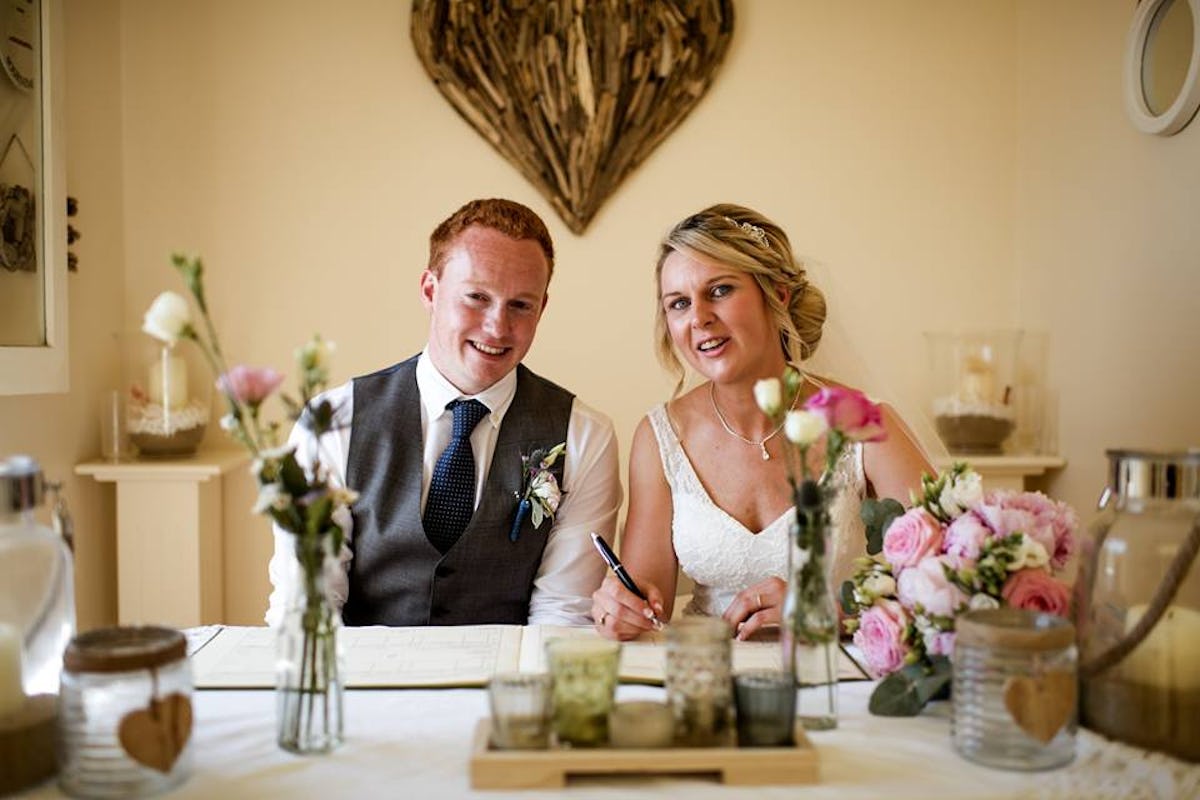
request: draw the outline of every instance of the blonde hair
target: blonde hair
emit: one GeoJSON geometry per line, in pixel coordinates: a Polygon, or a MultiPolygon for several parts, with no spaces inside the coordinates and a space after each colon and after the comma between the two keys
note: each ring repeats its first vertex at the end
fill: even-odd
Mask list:
{"type": "Polygon", "coordinates": [[[794,257],[787,236],[779,226],[754,210],[734,204],[716,204],[684,219],[667,234],[660,246],[655,273],[657,303],[656,318],[656,347],[659,359],[666,368],[677,376],[676,395],[683,386],[685,371],[673,347],[661,300],[661,273],[666,258],[673,252],[704,256],[753,277],[762,292],[769,313],[779,330],[782,353],[789,363],[798,363],[812,356],[819,344],[826,315],[826,303],[823,293],[808,281],[805,269],[794,257]],[[785,296],[780,298],[779,288],[785,289],[785,296]]]}

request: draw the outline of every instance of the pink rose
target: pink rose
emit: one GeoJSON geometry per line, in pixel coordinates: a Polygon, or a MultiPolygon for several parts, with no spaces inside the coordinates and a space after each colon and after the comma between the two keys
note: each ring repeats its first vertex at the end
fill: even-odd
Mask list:
{"type": "Polygon", "coordinates": [[[946,529],[943,544],[943,548],[946,553],[972,560],[977,560],[984,544],[991,535],[991,530],[986,526],[981,518],[973,512],[967,512],[952,522],[946,529]]]}
{"type": "Polygon", "coordinates": [[[927,555],[936,553],[942,545],[943,532],[939,522],[930,514],[921,507],[915,507],[892,521],[885,532],[882,547],[882,554],[897,575],[900,569],[914,566],[927,555]]]}
{"type": "Polygon", "coordinates": [[[853,637],[853,641],[863,654],[866,665],[873,677],[880,677],[901,668],[909,649],[904,640],[908,619],[903,607],[894,600],[880,599],[860,615],[858,628],[853,637]]]}
{"type": "Polygon", "coordinates": [[[804,409],[823,415],[830,428],[840,431],[848,440],[862,442],[874,442],[883,441],[886,437],[882,419],[882,411],[880,406],[872,402],[859,391],[842,387],[826,387],[819,391],[805,402],[804,409]]]}
{"type": "Polygon", "coordinates": [[[954,631],[939,631],[934,628],[930,628],[923,636],[927,654],[933,656],[948,656],[952,655],[955,637],[954,631]]]}
{"type": "Polygon", "coordinates": [[[1066,584],[1052,577],[1043,569],[1024,569],[1011,574],[1005,583],[1001,593],[1003,598],[1008,605],[1018,608],[1044,612],[1064,617],[1068,615],[1070,604],[1070,591],[1066,584]]]}
{"type": "Polygon", "coordinates": [[[968,596],[948,579],[945,573],[945,566],[955,566],[945,557],[928,557],[915,566],[904,570],[900,573],[897,582],[897,594],[900,601],[906,608],[913,609],[920,605],[925,613],[937,616],[950,617],[969,602],[968,596]]]}
{"type": "Polygon", "coordinates": [[[257,406],[281,385],[285,376],[271,367],[256,368],[238,364],[220,377],[217,382],[217,388],[222,392],[249,406],[257,406]]]}

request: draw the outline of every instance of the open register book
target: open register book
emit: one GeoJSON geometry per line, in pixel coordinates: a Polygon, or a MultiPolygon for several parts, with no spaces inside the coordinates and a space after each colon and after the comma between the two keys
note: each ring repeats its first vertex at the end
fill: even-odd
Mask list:
{"type": "MultiPolygon", "coordinates": [[[[549,639],[559,637],[595,638],[599,635],[590,627],[480,625],[440,627],[347,627],[339,633],[345,668],[345,685],[350,688],[422,688],[483,686],[498,671],[545,671],[544,646],[549,639]]],[[[222,627],[191,654],[195,687],[200,688],[272,688],[275,681],[276,631],[265,627],[222,627]]],[[[665,633],[656,633],[622,645],[620,680],[629,683],[662,684],[665,671],[665,633]]],[[[733,671],[778,667],[781,659],[778,641],[733,642],[733,671]]],[[[865,680],[865,674],[844,651],[839,651],[839,677],[843,680],[865,680]]]]}

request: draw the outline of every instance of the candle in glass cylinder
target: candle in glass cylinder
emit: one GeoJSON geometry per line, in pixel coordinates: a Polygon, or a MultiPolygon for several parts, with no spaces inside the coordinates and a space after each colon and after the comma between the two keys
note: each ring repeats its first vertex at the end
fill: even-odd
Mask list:
{"type": "Polygon", "coordinates": [[[148,388],[151,402],[172,409],[182,408],[187,403],[188,387],[188,377],[184,359],[173,354],[170,349],[165,348],[160,351],[160,357],[150,365],[148,388]]]}
{"type": "Polygon", "coordinates": [[[14,714],[21,710],[25,702],[25,696],[22,684],[21,632],[12,625],[0,623],[0,718],[14,714]]]}

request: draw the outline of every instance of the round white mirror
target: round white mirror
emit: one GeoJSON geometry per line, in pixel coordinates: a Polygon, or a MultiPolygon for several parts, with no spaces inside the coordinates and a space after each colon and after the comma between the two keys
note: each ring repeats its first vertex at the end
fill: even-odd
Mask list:
{"type": "Polygon", "coordinates": [[[1161,135],[1173,135],[1188,124],[1200,106],[1200,0],[1141,0],[1135,13],[1126,48],[1125,91],[1127,109],[1136,127],[1143,132],[1161,135]]]}

